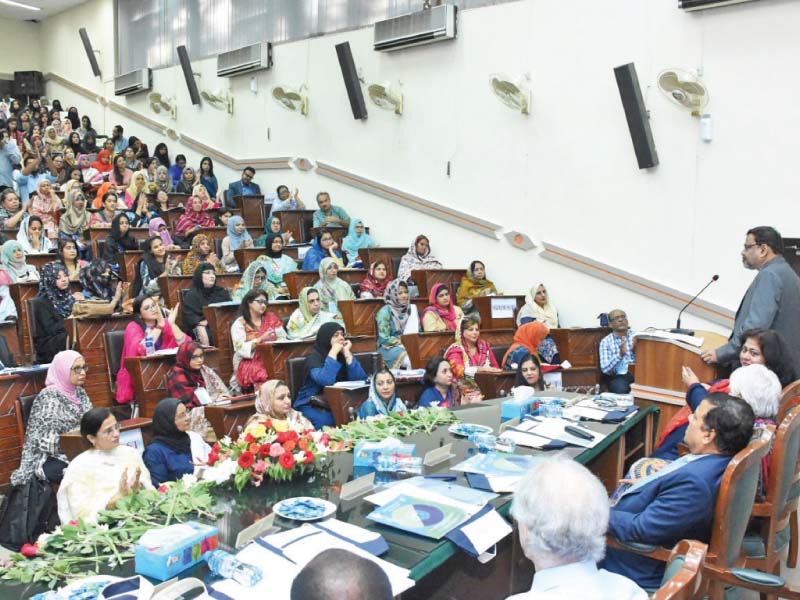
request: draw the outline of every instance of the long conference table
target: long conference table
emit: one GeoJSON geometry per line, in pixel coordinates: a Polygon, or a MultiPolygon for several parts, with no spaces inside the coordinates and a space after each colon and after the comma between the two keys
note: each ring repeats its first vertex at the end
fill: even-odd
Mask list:
{"type": "MultiPolygon", "coordinates": [[[[285,483],[248,487],[239,495],[226,485],[212,490],[225,512],[214,522],[220,533],[220,542],[223,549],[231,550],[239,532],[270,513],[273,505],[282,499],[304,495],[326,498],[337,505],[336,518],[382,534],[390,546],[382,558],[410,570],[411,577],[417,582],[415,587],[402,594],[402,600],[443,600],[453,598],[479,598],[483,600],[499,600],[530,588],[533,566],[522,554],[517,532],[497,543],[497,557],[483,565],[461,551],[449,541],[428,539],[374,523],[366,518],[374,507],[360,497],[350,500],[340,499],[342,485],[353,479],[353,454],[349,452],[334,454],[326,471],[285,483]]],[[[564,452],[593,471],[610,491],[630,464],[650,451],[659,413],[656,407],[646,407],[621,425],[588,424],[589,428],[607,434],[606,438],[593,449],[568,447],[564,452]]],[[[425,474],[447,474],[456,476],[456,483],[466,485],[464,475],[450,469],[475,451],[473,444],[448,432],[447,427],[441,427],[429,434],[419,433],[405,439],[416,444],[416,455],[421,456],[446,444],[452,444],[453,457],[434,466],[425,468],[425,474]]],[[[489,425],[497,431],[500,424],[500,399],[454,409],[462,421],[489,425]]],[[[24,598],[44,590],[40,585],[3,582],[0,587],[7,596],[24,598]]],[[[502,494],[491,503],[507,519],[511,501],[511,494],[502,494]]],[[[184,572],[181,577],[194,576],[209,582],[207,566],[202,563],[184,572]]],[[[129,560],[110,573],[127,577],[133,574],[133,562],[129,560]]],[[[293,528],[299,524],[276,517],[275,525],[281,529],[293,528]]],[[[545,456],[547,452],[518,447],[517,452],[545,456]]]]}

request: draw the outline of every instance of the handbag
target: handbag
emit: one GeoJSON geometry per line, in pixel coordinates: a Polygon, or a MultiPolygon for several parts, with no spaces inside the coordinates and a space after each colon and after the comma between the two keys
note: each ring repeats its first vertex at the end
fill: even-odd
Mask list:
{"type": "Polygon", "coordinates": [[[115,303],[94,299],[75,301],[72,310],[72,317],[78,317],[109,316],[114,313],[115,303]]]}
{"type": "Polygon", "coordinates": [[[26,483],[13,487],[0,506],[0,544],[14,551],[18,551],[24,543],[34,543],[41,533],[52,531],[59,523],[56,500],[55,495],[49,482],[43,481],[34,476],[26,483]]]}

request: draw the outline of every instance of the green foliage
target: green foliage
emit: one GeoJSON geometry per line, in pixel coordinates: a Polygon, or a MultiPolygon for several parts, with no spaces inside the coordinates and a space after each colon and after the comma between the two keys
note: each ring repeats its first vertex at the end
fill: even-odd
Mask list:
{"type": "Polygon", "coordinates": [[[380,441],[389,437],[402,438],[421,431],[429,433],[440,426],[449,424],[458,421],[454,413],[445,408],[435,407],[430,407],[403,413],[391,413],[387,416],[379,418],[363,420],[357,420],[336,428],[325,428],[333,441],[342,442],[348,445],[363,441],[380,441]]]}

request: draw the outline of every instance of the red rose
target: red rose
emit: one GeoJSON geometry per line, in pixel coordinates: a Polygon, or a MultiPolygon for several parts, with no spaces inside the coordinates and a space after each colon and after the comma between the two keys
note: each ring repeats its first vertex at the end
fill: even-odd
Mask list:
{"type": "Polygon", "coordinates": [[[288,432],[278,432],[276,438],[275,442],[282,444],[288,440],[289,439],[288,432]]]}
{"type": "Polygon", "coordinates": [[[292,452],[295,448],[297,443],[293,440],[287,440],[287,441],[283,443],[283,448],[288,452],[292,452]]]}
{"type": "Polygon", "coordinates": [[[299,438],[298,432],[294,430],[291,430],[287,432],[288,436],[288,439],[296,442],[299,438]]]}
{"type": "Polygon", "coordinates": [[[311,463],[314,459],[314,454],[309,451],[304,451],[304,454],[305,458],[304,463],[307,464],[311,463]]]}
{"type": "Polygon", "coordinates": [[[158,488],[158,492],[162,493],[166,493],[168,490],[168,486],[165,484],[161,484],[158,488]]]}
{"type": "Polygon", "coordinates": [[[295,462],[294,456],[290,452],[286,452],[279,457],[279,463],[284,469],[289,470],[293,469],[295,462]]]}
{"type": "Polygon", "coordinates": [[[249,433],[247,433],[244,438],[244,441],[249,444],[255,441],[255,438],[249,433]]]}
{"type": "Polygon", "coordinates": [[[243,469],[248,469],[253,465],[255,457],[251,452],[245,451],[239,456],[238,461],[238,465],[243,469]]]}
{"type": "Polygon", "coordinates": [[[268,430],[272,427],[271,420],[266,420],[261,423],[265,426],[265,428],[268,430]]]}
{"type": "Polygon", "coordinates": [[[217,442],[215,442],[212,447],[212,450],[217,453],[219,453],[220,447],[219,443],[217,442]]]}
{"type": "Polygon", "coordinates": [[[215,465],[219,458],[218,452],[211,450],[213,451],[209,453],[207,461],[208,465],[211,466],[215,465]]]}
{"type": "Polygon", "coordinates": [[[309,441],[306,437],[302,438],[298,441],[298,447],[302,450],[306,451],[308,448],[309,441]]]}
{"type": "Polygon", "coordinates": [[[256,454],[258,453],[260,449],[260,445],[258,443],[254,442],[250,443],[248,449],[251,453],[256,454]]]}
{"type": "Polygon", "coordinates": [[[262,458],[268,457],[270,454],[270,444],[263,444],[260,448],[258,452],[258,455],[262,458]]]}
{"type": "Polygon", "coordinates": [[[78,525],[78,521],[76,520],[73,520],[69,521],[68,525],[72,526],[76,526],[78,525]]]}
{"type": "Polygon", "coordinates": [[[38,546],[34,544],[27,543],[22,545],[20,552],[24,557],[31,558],[37,556],[38,546]]]}

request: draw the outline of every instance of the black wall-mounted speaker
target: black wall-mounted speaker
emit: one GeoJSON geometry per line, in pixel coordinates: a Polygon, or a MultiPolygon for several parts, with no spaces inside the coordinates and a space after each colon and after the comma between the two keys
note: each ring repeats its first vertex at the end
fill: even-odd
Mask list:
{"type": "Polygon", "coordinates": [[[365,119],[368,117],[363,94],[350,47],[349,42],[344,42],[335,46],[344,82],[349,99],[354,119],[365,119]]]}
{"type": "Polygon", "coordinates": [[[42,72],[36,71],[16,71],[14,74],[14,94],[17,96],[31,96],[40,97],[44,95],[44,84],[42,72]]]}
{"type": "Polygon", "coordinates": [[[188,53],[185,46],[178,46],[176,49],[181,65],[191,101],[193,105],[200,105],[201,103],[200,95],[197,87],[188,53]]]}
{"type": "Polygon", "coordinates": [[[80,28],[79,33],[88,59],[95,77],[101,77],[101,71],[90,40],[86,28],[80,28]]]}
{"type": "Polygon", "coordinates": [[[653,167],[660,164],[654,143],[648,115],[644,103],[634,63],[630,63],[615,68],[614,72],[627,121],[639,168],[644,169],[653,167]]]}

